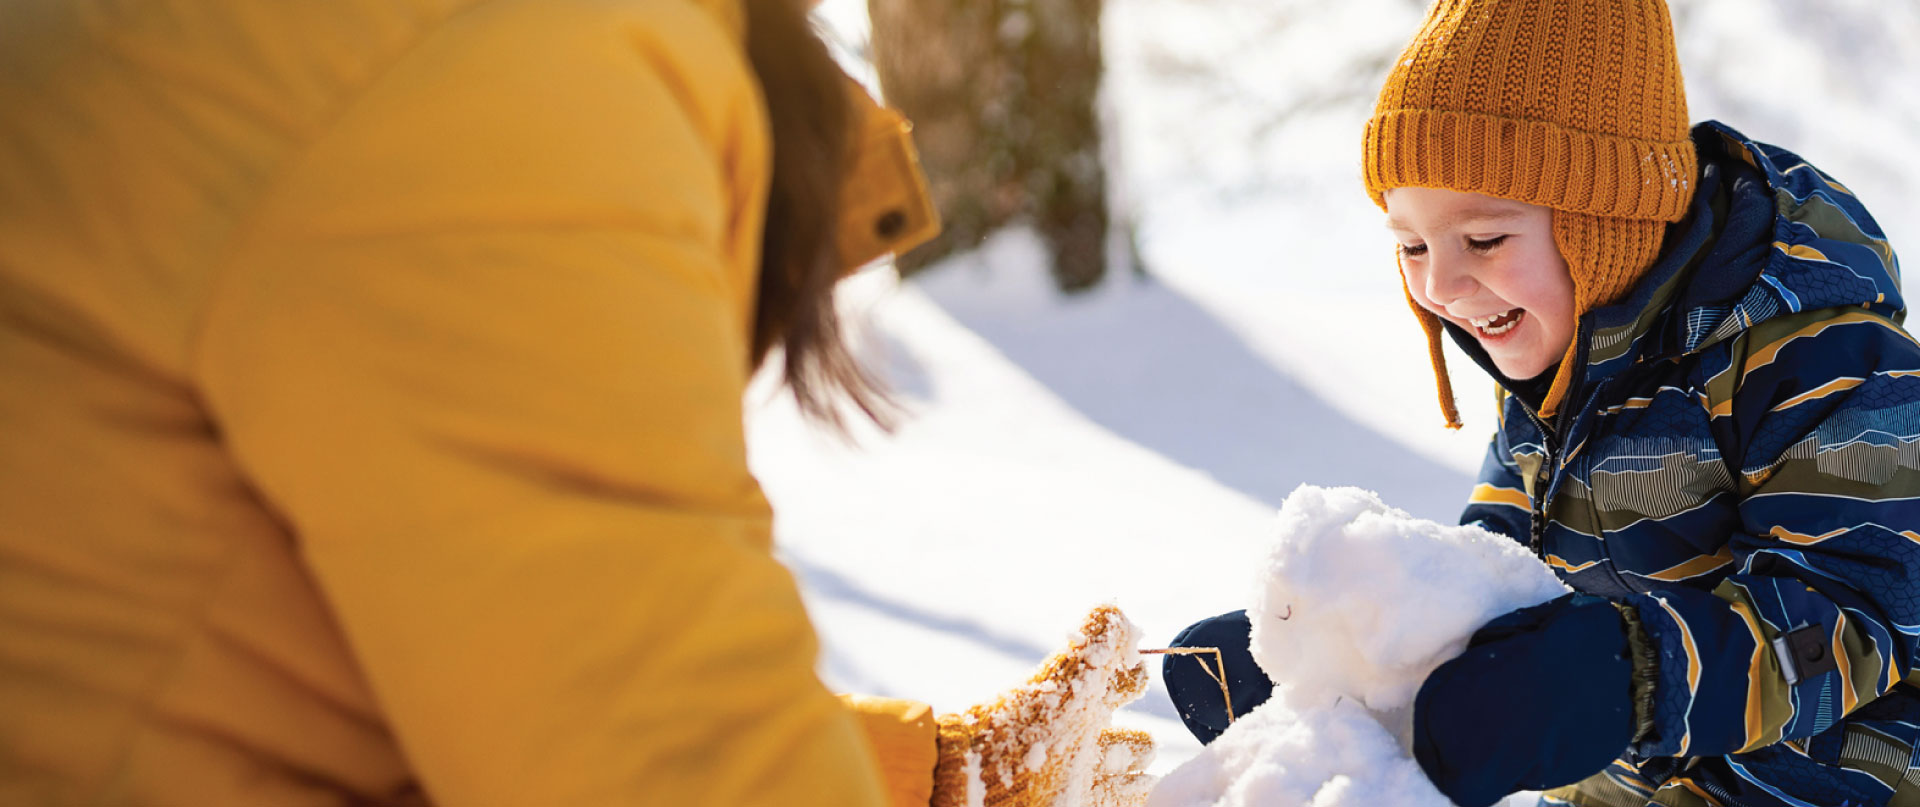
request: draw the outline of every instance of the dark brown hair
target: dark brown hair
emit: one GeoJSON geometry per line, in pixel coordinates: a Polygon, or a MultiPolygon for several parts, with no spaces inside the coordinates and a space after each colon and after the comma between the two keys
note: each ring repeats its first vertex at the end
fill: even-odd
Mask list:
{"type": "Polygon", "coordinates": [[[762,366],[776,347],[781,348],[784,380],[804,413],[817,421],[844,428],[834,395],[843,395],[884,429],[889,400],[852,354],[834,303],[833,290],[840,276],[835,234],[840,206],[840,181],[850,155],[851,104],[849,83],[808,21],[802,0],[746,0],[749,57],[766,98],[773,147],[772,170],[762,249],[752,349],[752,366],[762,366]]]}

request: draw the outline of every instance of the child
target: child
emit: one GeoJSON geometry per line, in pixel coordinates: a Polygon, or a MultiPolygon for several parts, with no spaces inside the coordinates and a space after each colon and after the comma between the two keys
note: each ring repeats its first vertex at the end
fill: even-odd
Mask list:
{"type": "MultiPolygon", "coordinates": [[[[1660,0],[1439,0],[1390,73],[1364,137],[1365,183],[1398,241],[1407,296],[1427,333],[1446,421],[1459,425],[1439,342],[1443,331],[1499,382],[1500,425],[1463,518],[1528,544],[1578,593],[1498,618],[1477,633],[1466,653],[1432,672],[1416,700],[1414,753],[1440,790],[1463,806],[1488,805],[1513,790],[1546,789],[1549,805],[1920,805],[1920,689],[1909,681],[1920,633],[1920,347],[1903,329],[1896,257],[1876,224],[1848,189],[1794,155],[1711,121],[1689,129],[1668,12],[1660,0]]],[[[1216,685],[1183,659],[1168,662],[1169,689],[1199,735],[1222,724],[1216,685]]],[[[1178,644],[1245,643],[1245,619],[1231,614],[1193,626],[1178,644]]]]}

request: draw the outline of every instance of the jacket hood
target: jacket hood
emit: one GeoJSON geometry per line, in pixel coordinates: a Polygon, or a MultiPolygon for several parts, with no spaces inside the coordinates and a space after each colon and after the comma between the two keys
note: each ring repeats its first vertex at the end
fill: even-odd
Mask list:
{"type": "MultiPolygon", "coordinates": [[[[1898,259],[1882,230],[1851,190],[1792,152],[1751,139],[1725,124],[1707,120],[1691,130],[1702,170],[1688,216],[1668,227],[1661,255],[1625,299],[1584,316],[1575,335],[1583,343],[1577,359],[1586,365],[1582,385],[1594,383],[1638,361],[1689,354],[1729,338],[1767,319],[1820,308],[1859,306],[1900,322],[1906,309],[1899,288],[1898,259]]],[[[1500,374],[1472,335],[1448,324],[1457,344],[1509,391],[1535,402],[1544,392],[1544,382],[1510,379],[1500,374]]]]}

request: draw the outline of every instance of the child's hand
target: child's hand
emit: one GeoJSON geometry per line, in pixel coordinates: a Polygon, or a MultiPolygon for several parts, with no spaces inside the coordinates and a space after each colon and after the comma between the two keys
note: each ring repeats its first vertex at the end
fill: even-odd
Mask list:
{"type": "Polygon", "coordinates": [[[1627,749],[1636,728],[1630,684],[1632,665],[1625,621],[1613,603],[1591,595],[1570,594],[1496,618],[1474,634],[1467,651],[1431,672],[1415,700],[1414,754],[1435,785],[1460,807],[1484,807],[1517,790],[1540,790],[1570,784],[1600,771],[1627,749]]]}
{"type": "Polygon", "coordinates": [[[1251,655],[1251,624],[1246,610],[1238,610],[1199,621],[1183,630],[1171,643],[1173,648],[1206,648],[1218,650],[1227,683],[1225,693],[1209,656],[1166,655],[1162,669],[1162,679],[1181,719],[1191,733],[1204,745],[1212,742],[1228,729],[1234,719],[1246,716],[1272,696],[1273,683],[1251,655]]]}
{"type": "Polygon", "coordinates": [[[939,716],[938,758],[932,807],[981,804],[991,807],[1041,807],[1069,803],[1098,807],[1127,807],[1143,804],[1154,779],[1141,772],[1154,755],[1151,739],[1144,732],[1108,729],[1113,711],[1145,693],[1148,675],[1137,653],[1138,630],[1113,606],[1095,608],[1067,649],[1047,659],[1029,682],[965,712],[939,716]]]}

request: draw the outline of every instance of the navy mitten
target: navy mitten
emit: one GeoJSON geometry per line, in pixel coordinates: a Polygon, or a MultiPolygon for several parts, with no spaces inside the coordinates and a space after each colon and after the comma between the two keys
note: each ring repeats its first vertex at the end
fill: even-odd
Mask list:
{"type": "Polygon", "coordinates": [[[1600,771],[1627,749],[1635,730],[1631,690],[1632,665],[1625,622],[1616,607],[1604,598],[1570,593],[1546,603],[1517,610],[1494,619],[1475,633],[1466,652],[1431,672],[1416,697],[1413,740],[1416,759],[1441,792],[1461,807],[1485,807],[1518,790],[1540,790],[1571,784],[1600,771]]]}
{"type": "MultiPolygon", "coordinates": [[[[1182,631],[1173,642],[1173,647],[1206,647],[1220,649],[1225,669],[1234,717],[1244,716],[1271,696],[1272,683],[1250,653],[1250,623],[1245,611],[1240,610],[1201,620],[1182,631]]],[[[1210,743],[1229,727],[1229,719],[1220,684],[1209,671],[1213,669],[1213,655],[1168,655],[1163,662],[1163,679],[1179,714],[1186,726],[1203,744],[1210,743]]]]}

